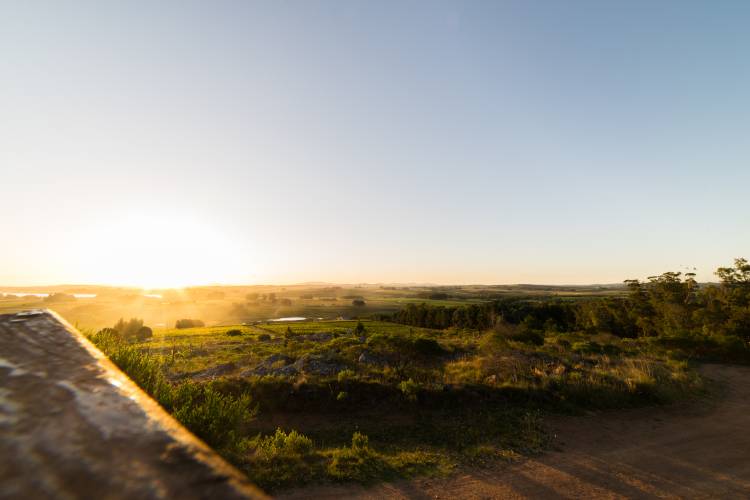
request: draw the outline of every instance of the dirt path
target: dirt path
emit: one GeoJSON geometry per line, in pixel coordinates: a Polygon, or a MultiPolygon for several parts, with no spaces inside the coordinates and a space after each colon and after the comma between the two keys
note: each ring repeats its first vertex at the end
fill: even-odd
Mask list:
{"type": "Polygon", "coordinates": [[[551,425],[556,435],[555,450],[518,463],[488,469],[464,471],[447,478],[411,480],[385,484],[366,489],[360,486],[325,486],[290,492],[283,497],[288,499],[393,498],[436,499],[542,498],[750,498],[750,367],[708,365],[701,368],[704,375],[723,384],[722,393],[709,402],[661,409],[652,408],[606,413],[588,417],[559,418],[551,425]]]}

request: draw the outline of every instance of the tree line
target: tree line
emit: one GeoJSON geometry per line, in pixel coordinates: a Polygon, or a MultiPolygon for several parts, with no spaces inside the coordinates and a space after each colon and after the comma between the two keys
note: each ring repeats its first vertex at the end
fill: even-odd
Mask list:
{"type": "Polygon", "coordinates": [[[495,327],[499,323],[518,325],[528,330],[562,332],[582,331],[610,333],[622,337],[668,337],[692,335],[736,337],[746,342],[750,341],[750,265],[745,258],[737,258],[732,267],[721,267],[715,273],[720,280],[718,284],[699,285],[693,273],[668,272],[642,280],[625,280],[628,290],[626,296],[582,299],[578,300],[511,298],[464,306],[435,306],[424,304],[411,304],[391,315],[384,315],[381,319],[414,326],[436,329],[459,328],[484,330],[495,327]]]}

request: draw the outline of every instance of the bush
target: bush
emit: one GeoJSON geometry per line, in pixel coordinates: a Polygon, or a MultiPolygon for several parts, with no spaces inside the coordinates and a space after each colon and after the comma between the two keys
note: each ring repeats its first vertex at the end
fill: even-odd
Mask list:
{"type": "Polygon", "coordinates": [[[527,344],[540,346],[544,344],[544,335],[540,332],[532,330],[525,330],[521,329],[509,338],[511,340],[527,344]]]}
{"type": "Polygon", "coordinates": [[[153,397],[163,406],[168,407],[171,403],[172,386],[168,383],[161,370],[161,366],[158,359],[143,352],[137,347],[126,343],[115,329],[104,329],[90,337],[91,341],[110,358],[112,362],[124,372],[142,389],[153,397]]]}
{"type": "Polygon", "coordinates": [[[349,369],[345,369],[340,371],[337,375],[337,379],[339,383],[343,383],[347,381],[355,378],[356,374],[353,370],[349,369]]]}
{"type": "Polygon", "coordinates": [[[369,448],[369,440],[368,436],[363,434],[359,432],[354,432],[352,438],[352,449],[360,450],[369,448]]]}
{"type": "Polygon", "coordinates": [[[263,437],[257,440],[255,448],[256,454],[262,458],[271,459],[280,456],[302,456],[310,454],[313,449],[313,445],[312,440],[295,430],[286,433],[278,427],[274,435],[263,437]]]}
{"type": "Polygon", "coordinates": [[[232,330],[228,330],[226,333],[227,336],[240,336],[242,335],[242,331],[238,329],[230,329],[232,330]]]}
{"type": "Polygon", "coordinates": [[[270,341],[272,337],[271,336],[270,334],[264,333],[257,336],[257,338],[258,341],[270,341]]]}
{"type": "Polygon", "coordinates": [[[257,410],[251,406],[251,398],[249,394],[243,394],[237,397],[223,394],[214,389],[211,384],[201,384],[189,381],[178,385],[173,392],[171,404],[176,419],[213,447],[221,449],[231,449],[237,445],[238,441],[237,437],[247,423],[256,416],[257,410]]]}
{"type": "Polygon", "coordinates": [[[203,321],[196,319],[178,319],[175,324],[175,328],[180,329],[199,327],[205,326],[205,323],[203,321]]]}
{"type": "Polygon", "coordinates": [[[439,356],[445,354],[445,351],[435,339],[423,337],[418,337],[413,340],[413,349],[416,354],[420,356],[430,357],[431,356],[439,356]]]}
{"type": "Polygon", "coordinates": [[[509,324],[503,321],[497,321],[492,331],[497,335],[507,340],[512,341],[519,342],[531,345],[544,345],[544,336],[540,331],[536,330],[531,326],[532,322],[531,318],[527,316],[523,323],[518,326],[509,324]]]}
{"type": "Polygon", "coordinates": [[[356,431],[352,437],[351,447],[334,450],[332,454],[332,459],[327,468],[328,475],[337,480],[350,480],[367,483],[383,476],[390,468],[384,460],[369,447],[368,437],[356,431]]]}
{"type": "Polygon", "coordinates": [[[418,394],[420,388],[419,385],[410,378],[406,380],[399,383],[399,389],[409,401],[416,401],[418,394]]]}
{"type": "Polygon", "coordinates": [[[362,307],[366,305],[366,302],[362,299],[356,299],[352,300],[352,305],[356,307],[362,307]]]}
{"type": "Polygon", "coordinates": [[[133,318],[126,322],[123,318],[120,318],[116,324],[111,328],[105,328],[99,332],[104,332],[113,333],[125,340],[136,340],[141,341],[151,337],[153,334],[152,330],[148,327],[143,325],[143,319],[133,318]]]}
{"type": "Polygon", "coordinates": [[[89,338],[105,354],[142,389],[152,397],[192,432],[213,447],[223,451],[234,451],[239,443],[238,432],[256,416],[257,412],[249,394],[232,395],[219,392],[212,384],[201,384],[194,382],[184,382],[177,385],[170,384],[164,375],[158,358],[142,351],[135,346],[125,343],[121,337],[111,331],[102,330],[89,338]]]}
{"type": "Polygon", "coordinates": [[[143,341],[153,336],[153,332],[151,328],[147,326],[141,326],[143,327],[139,328],[135,335],[135,338],[139,341],[143,341]]]}
{"type": "Polygon", "coordinates": [[[268,436],[259,436],[249,443],[250,448],[254,448],[254,453],[249,458],[246,468],[248,474],[256,483],[265,488],[273,488],[290,484],[304,484],[314,475],[312,464],[316,458],[312,441],[307,437],[294,430],[287,433],[278,428],[274,435],[268,436]]]}

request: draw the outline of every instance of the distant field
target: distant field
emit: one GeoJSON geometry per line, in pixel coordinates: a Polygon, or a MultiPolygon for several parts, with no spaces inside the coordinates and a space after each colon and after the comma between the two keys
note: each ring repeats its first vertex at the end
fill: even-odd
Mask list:
{"type": "Polygon", "coordinates": [[[329,319],[346,318],[366,318],[381,314],[390,314],[410,303],[450,306],[473,304],[506,297],[561,298],[577,299],[621,294],[625,291],[621,286],[555,287],[530,285],[496,286],[465,286],[435,287],[415,286],[393,287],[373,285],[353,286],[336,285],[324,286],[295,285],[291,286],[201,287],[178,290],[144,290],[89,286],[78,287],[72,286],[21,288],[0,287],[0,293],[67,293],[58,300],[40,297],[0,297],[0,313],[35,308],[51,308],[63,315],[67,320],[84,328],[97,329],[114,324],[119,318],[142,317],[146,324],[154,328],[165,328],[173,325],[180,318],[195,318],[203,320],[207,325],[227,325],[292,316],[329,319]],[[92,298],[72,298],[73,293],[96,295],[92,298]],[[365,300],[365,306],[356,306],[351,303],[356,299],[365,300]]]}

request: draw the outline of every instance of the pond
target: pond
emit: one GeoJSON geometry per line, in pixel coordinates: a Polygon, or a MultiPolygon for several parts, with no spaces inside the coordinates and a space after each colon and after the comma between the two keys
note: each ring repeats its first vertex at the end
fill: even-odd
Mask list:
{"type": "MultiPolygon", "coordinates": [[[[5,295],[13,295],[19,297],[34,297],[43,298],[48,297],[51,293],[25,292],[0,292],[0,296],[5,295]]],[[[79,299],[88,298],[94,298],[98,295],[94,294],[79,293],[70,294],[68,295],[72,295],[76,298],[81,298],[79,299]]]]}

